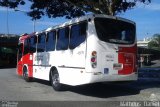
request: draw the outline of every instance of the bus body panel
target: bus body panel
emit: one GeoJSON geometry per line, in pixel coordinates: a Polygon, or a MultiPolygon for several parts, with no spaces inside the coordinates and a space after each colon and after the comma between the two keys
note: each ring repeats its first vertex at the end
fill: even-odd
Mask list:
{"type": "Polygon", "coordinates": [[[23,69],[22,56],[23,56],[22,53],[18,52],[20,51],[18,49],[17,58],[17,74],[20,76],[24,75],[23,74],[23,70],[21,69],[23,69]]]}
{"type": "Polygon", "coordinates": [[[24,75],[23,74],[23,69],[22,71],[23,67],[22,61],[19,60],[17,64],[17,74],[20,76],[24,75]]]}
{"type": "MultiPolygon", "coordinates": [[[[86,59],[86,63],[88,67],[90,67],[91,68],[86,68],[86,72],[101,72],[102,74],[113,75],[126,75],[130,74],[135,73],[136,69],[136,45],[131,46],[129,47],[121,46],[113,44],[107,43],[101,41],[95,40],[97,44],[90,46],[86,46],[91,50],[88,50],[88,54],[87,52],[88,58],[86,59]],[[90,62],[90,55],[92,51],[96,51],[99,52],[97,56],[97,68],[92,68],[90,62]],[[114,64],[122,64],[122,68],[114,68],[114,64]],[[122,49],[121,51],[119,50],[122,49]],[[94,46],[94,50],[93,48],[94,46]],[[98,48],[95,48],[96,47],[98,48]]],[[[94,39],[88,38],[88,44],[92,44],[93,40],[94,39]]]]}
{"type": "Polygon", "coordinates": [[[79,69],[71,69],[73,68],[66,69],[58,68],[61,77],[60,80],[61,83],[73,86],[81,85],[86,84],[101,82],[108,82],[123,81],[132,81],[137,80],[138,76],[136,75],[138,74],[132,73],[128,75],[112,75],[102,74],[90,73],[92,72],[88,73],[84,73],[85,70],[79,69]],[[83,71],[83,73],[80,72],[83,71]],[[62,77],[63,76],[65,77],[62,77]]]}
{"type": "Polygon", "coordinates": [[[23,59],[22,61],[23,57],[23,55],[24,47],[23,49],[24,45],[24,40],[21,40],[21,38],[19,38],[19,44],[21,44],[20,48],[22,48],[18,50],[17,55],[17,74],[20,76],[24,75],[23,74],[23,59]]]}
{"type": "Polygon", "coordinates": [[[37,53],[38,52],[34,53],[34,64],[33,62],[34,70],[34,78],[45,79],[45,75],[43,74],[46,74],[45,68],[46,64],[45,66],[45,59],[46,61],[45,56],[45,52],[37,53]]]}
{"type": "Polygon", "coordinates": [[[123,65],[123,69],[118,71],[118,74],[123,75],[127,75],[132,73],[136,73],[137,71],[137,63],[136,65],[137,58],[136,53],[137,55],[137,47],[135,43],[133,46],[127,47],[123,47],[125,46],[121,47],[123,46],[119,47],[118,57],[119,55],[119,63],[122,63],[123,65]]]}
{"type": "Polygon", "coordinates": [[[28,75],[29,77],[33,77],[33,54],[29,53],[25,54],[27,55],[23,55],[22,61],[23,61],[22,65],[23,63],[22,69],[23,71],[23,67],[26,66],[28,70],[28,75]]]}
{"type": "MultiPolygon", "coordinates": [[[[79,84],[84,80],[80,80],[83,78],[80,75],[84,74],[85,70],[85,60],[86,52],[85,54],[86,50],[86,42],[85,42],[81,44],[79,44],[81,45],[76,48],[72,50],[68,50],[64,52],[63,51],[59,51],[55,52],[57,53],[53,59],[55,58],[56,59],[52,61],[58,62],[56,63],[57,67],[60,77],[60,82],[64,84],[68,84],[70,85],[75,84],[79,84]],[[61,55],[61,59],[59,59],[59,55],[61,55]]],[[[52,62],[53,66],[55,65],[52,62]]]]}
{"type": "MultiPolygon", "coordinates": [[[[56,68],[59,74],[60,79],[60,83],[71,85],[76,86],[74,85],[79,85],[93,83],[97,82],[118,81],[128,81],[137,80],[137,72],[136,74],[137,69],[136,60],[137,48],[134,40],[134,43],[125,45],[126,44],[120,44],[116,43],[106,42],[100,39],[96,31],[96,29],[94,19],[97,17],[101,17],[116,20],[122,20],[120,19],[103,15],[97,15],[89,17],[82,18],[81,17],[79,21],[90,20],[86,22],[88,23],[87,35],[85,41],[84,41],[73,49],[67,48],[69,49],[63,50],[57,50],[55,47],[55,50],[51,51],[37,52],[37,50],[33,53],[23,54],[21,59],[19,60],[18,61],[18,66],[17,71],[19,75],[22,75],[22,72],[23,66],[27,66],[27,67],[29,71],[29,77],[32,77],[49,81],[50,77],[50,72],[52,67],[56,68]]],[[[53,30],[58,29],[65,26],[73,26],[69,24],[75,24],[79,23],[78,20],[73,20],[68,23],[59,26],[52,29],[47,29],[46,32],[49,32],[53,30]]],[[[126,21],[128,23],[134,24],[133,22],[126,20],[123,19],[122,21],[126,21]]],[[[57,34],[56,32],[56,44],[57,42],[57,34]]],[[[38,42],[36,45],[36,49],[37,47],[37,46],[38,42]]]]}

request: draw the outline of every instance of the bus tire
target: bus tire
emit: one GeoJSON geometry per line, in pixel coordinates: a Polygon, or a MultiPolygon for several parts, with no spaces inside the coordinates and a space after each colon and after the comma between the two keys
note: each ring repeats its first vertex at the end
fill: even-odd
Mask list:
{"type": "Polygon", "coordinates": [[[63,86],[60,82],[60,80],[58,72],[55,68],[54,70],[51,71],[51,84],[54,90],[57,91],[61,91],[63,86]]]}
{"type": "Polygon", "coordinates": [[[26,82],[31,82],[32,78],[30,77],[28,77],[28,70],[26,66],[24,66],[23,69],[23,77],[26,82]]]}

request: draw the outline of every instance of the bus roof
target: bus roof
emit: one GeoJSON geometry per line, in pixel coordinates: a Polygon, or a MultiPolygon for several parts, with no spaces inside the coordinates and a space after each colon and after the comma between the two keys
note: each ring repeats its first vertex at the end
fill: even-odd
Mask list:
{"type": "Polygon", "coordinates": [[[21,38],[20,36],[19,40],[23,40],[30,37],[35,35],[35,31],[34,33],[28,34],[26,33],[21,35],[21,38]]]}
{"type": "Polygon", "coordinates": [[[20,39],[24,39],[35,35],[36,33],[36,35],[41,33],[50,31],[58,28],[70,25],[78,22],[87,20],[92,19],[96,17],[103,18],[107,18],[112,19],[119,20],[134,24],[135,26],[135,22],[132,21],[124,18],[113,16],[101,14],[88,14],[90,15],[86,15],[81,17],[75,18],[69,21],[59,25],[53,26],[44,30],[38,32],[34,32],[34,33],[23,36],[23,34],[20,39]]]}
{"type": "Polygon", "coordinates": [[[131,21],[131,20],[119,17],[107,15],[101,14],[88,14],[90,15],[86,15],[81,17],[75,18],[69,21],[59,25],[53,26],[45,30],[45,31],[49,31],[57,28],[66,26],[72,24],[82,21],[83,21],[97,17],[106,18],[108,18],[118,20],[124,21],[130,23],[135,24],[135,22],[131,21]]]}

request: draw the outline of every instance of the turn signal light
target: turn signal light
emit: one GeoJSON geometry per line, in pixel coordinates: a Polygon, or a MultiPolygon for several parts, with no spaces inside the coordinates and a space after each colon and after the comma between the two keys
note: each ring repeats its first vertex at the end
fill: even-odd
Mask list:
{"type": "Polygon", "coordinates": [[[92,57],[91,60],[91,62],[96,62],[96,58],[92,57]]]}
{"type": "Polygon", "coordinates": [[[94,50],[92,53],[92,56],[96,56],[97,54],[96,50],[95,52],[94,50]]]}
{"type": "Polygon", "coordinates": [[[96,68],[97,66],[97,52],[95,51],[94,50],[91,54],[91,64],[92,68],[96,68]]]}

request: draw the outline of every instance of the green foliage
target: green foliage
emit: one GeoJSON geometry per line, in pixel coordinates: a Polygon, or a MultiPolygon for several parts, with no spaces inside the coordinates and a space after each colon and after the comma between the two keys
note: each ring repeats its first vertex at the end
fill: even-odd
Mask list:
{"type": "MultiPolygon", "coordinates": [[[[27,0],[30,1],[32,4],[30,8],[32,10],[27,14],[30,16],[34,19],[40,19],[43,15],[47,15],[50,18],[60,17],[64,16],[67,18],[71,18],[84,15],[88,12],[103,14],[111,15],[115,15],[119,13],[124,12],[129,9],[133,8],[136,4],[137,2],[141,2],[147,4],[151,2],[151,0],[27,0]]],[[[0,0],[0,6],[10,7],[11,8],[15,8],[19,6],[20,5],[25,5],[25,0],[0,0]]]]}
{"type": "Polygon", "coordinates": [[[154,34],[152,40],[149,42],[148,47],[151,49],[159,50],[160,52],[160,34],[154,34]]]}

